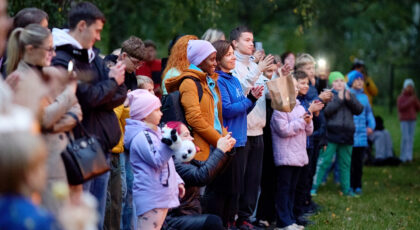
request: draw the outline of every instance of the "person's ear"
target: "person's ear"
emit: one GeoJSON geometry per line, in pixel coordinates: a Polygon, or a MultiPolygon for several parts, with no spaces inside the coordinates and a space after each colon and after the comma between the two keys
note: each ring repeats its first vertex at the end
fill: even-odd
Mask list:
{"type": "Polygon", "coordinates": [[[127,53],[126,52],[122,52],[120,55],[121,59],[119,60],[125,60],[127,57],[127,53]]]}
{"type": "Polygon", "coordinates": [[[235,40],[233,40],[232,43],[234,49],[236,50],[237,48],[238,42],[235,40]]]}
{"type": "Polygon", "coordinates": [[[80,20],[76,26],[76,28],[78,32],[82,32],[87,28],[87,24],[85,20],[81,20],[81,22],[80,20]]]}
{"type": "Polygon", "coordinates": [[[35,47],[32,45],[26,45],[25,48],[25,52],[32,52],[33,51],[35,47]]]}

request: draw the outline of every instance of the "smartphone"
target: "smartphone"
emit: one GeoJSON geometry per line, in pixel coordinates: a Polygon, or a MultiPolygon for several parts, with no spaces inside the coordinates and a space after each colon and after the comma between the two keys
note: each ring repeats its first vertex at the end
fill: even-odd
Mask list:
{"type": "Polygon", "coordinates": [[[256,51],[262,51],[263,50],[263,46],[262,42],[255,42],[255,47],[256,51]]]}

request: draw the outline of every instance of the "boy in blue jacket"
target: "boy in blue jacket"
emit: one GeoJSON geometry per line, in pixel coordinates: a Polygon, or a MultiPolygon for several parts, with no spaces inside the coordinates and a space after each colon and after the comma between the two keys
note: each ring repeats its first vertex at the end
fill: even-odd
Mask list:
{"type": "Polygon", "coordinates": [[[353,115],[355,127],[353,150],[352,152],[351,171],[351,187],[356,194],[361,194],[362,190],[362,178],[363,160],[366,150],[368,146],[368,135],[372,134],[375,127],[375,120],[369,101],[368,96],[363,92],[363,88],[364,84],[363,75],[359,72],[353,69],[348,75],[348,79],[347,86],[350,88],[350,92],[355,95],[357,99],[364,107],[363,112],[359,115],[353,115]]]}

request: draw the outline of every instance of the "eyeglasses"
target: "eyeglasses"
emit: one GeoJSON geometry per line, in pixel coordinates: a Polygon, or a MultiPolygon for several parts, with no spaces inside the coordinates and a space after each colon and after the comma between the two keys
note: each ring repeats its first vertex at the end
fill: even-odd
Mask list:
{"type": "Polygon", "coordinates": [[[136,60],[138,59],[134,60],[133,60],[131,56],[127,55],[128,59],[129,58],[133,65],[137,67],[138,68],[143,65],[143,61],[141,60],[136,60]]]}
{"type": "Polygon", "coordinates": [[[38,48],[44,49],[44,50],[50,53],[54,53],[55,52],[55,48],[53,47],[49,47],[49,48],[41,46],[37,47],[38,48]]]}

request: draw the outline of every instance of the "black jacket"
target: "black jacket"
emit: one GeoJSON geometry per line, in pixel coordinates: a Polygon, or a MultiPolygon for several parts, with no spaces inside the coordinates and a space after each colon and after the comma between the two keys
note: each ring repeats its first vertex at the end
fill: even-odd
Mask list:
{"type": "Polygon", "coordinates": [[[324,112],[327,122],[327,137],[328,141],[336,143],[341,144],[353,145],[354,141],[354,137],[355,127],[353,119],[353,115],[357,115],[361,114],[364,108],[352,93],[350,93],[350,101],[344,98],[343,100],[339,98],[337,92],[333,90],[334,96],[332,101],[328,103],[324,110],[324,112]]]}
{"type": "Polygon", "coordinates": [[[184,181],[186,190],[185,196],[181,199],[179,207],[170,211],[168,215],[174,217],[178,216],[191,215],[201,214],[202,211],[200,201],[200,188],[209,184],[229,163],[233,155],[223,153],[221,150],[216,148],[209,156],[209,158],[204,162],[194,160],[188,164],[175,162],[176,170],[181,177],[184,181]]]}
{"type": "MultiPolygon", "coordinates": [[[[89,133],[96,136],[99,140],[104,150],[108,152],[117,144],[120,138],[121,134],[117,117],[112,109],[124,103],[127,93],[127,87],[123,84],[119,86],[115,80],[108,77],[109,70],[106,66],[102,58],[99,57],[97,49],[94,49],[96,55],[93,61],[89,63],[88,53],[86,49],[80,50],[70,45],[56,46],[56,55],[52,61],[52,65],[57,66],[61,66],[67,69],[68,64],[71,59],[74,63],[74,71],[78,74],[88,73],[91,78],[90,82],[79,82],[77,89],[76,95],[81,106],[83,114],[83,118],[82,123],[89,133]]],[[[76,138],[82,135],[79,127],[75,127],[74,132],[76,138]]]]}

